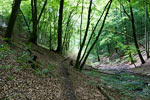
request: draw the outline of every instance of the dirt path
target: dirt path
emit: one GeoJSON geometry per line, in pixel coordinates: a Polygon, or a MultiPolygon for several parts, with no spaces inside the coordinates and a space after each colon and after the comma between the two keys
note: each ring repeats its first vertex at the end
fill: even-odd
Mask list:
{"type": "Polygon", "coordinates": [[[62,81],[64,84],[63,83],[64,87],[64,93],[66,97],[67,100],[76,100],[76,98],[72,84],[72,82],[69,77],[70,74],[69,73],[68,69],[66,68],[67,64],[63,61],[65,60],[61,61],[60,67],[62,67],[60,69],[62,77],[62,81]]]}
{"type": "MultiPolygon", "coordinates": [[[[24,50],[25,45],[21,44],[15,44],[16,46],[12,45],[12,46],[7,45],[2,39],[0,36],[0,40],[1,46],[5,46],[4,45],[8,48],[8,52],[4,52],[6,57],[1,60],[0,61],[0,100],[6,99],[11,100],[28,100],[26,99],[33,100],[107,100],[107,98],[99,91],[95,85],[91,84],[91,83],[95,83],[98,81],[91,77],[89,77],[73,69],[69,64],[69,63],[68,59],[64,59],[63,57],[56,53],[40,47],[32,45],[32,55],[36,55],[37,57],[35,64],[39,66],[37,70],[33,69],[29,63],[28,62],[28,58],[30,58],[29,54],[28,56],[26,50],[24,50]],[[49,66],[53,66],[49,73],[47,73],[49,66]]],[[[24,42],[20,42],[18,43],[22,43],[24,42]]]]}

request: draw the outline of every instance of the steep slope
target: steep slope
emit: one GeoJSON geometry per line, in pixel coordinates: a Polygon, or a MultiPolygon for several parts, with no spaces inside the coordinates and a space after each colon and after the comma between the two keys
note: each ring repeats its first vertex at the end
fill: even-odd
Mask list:
{"type": "Polygon", "coordinates": [[[9,45],[3,41],[2,37],[0,37],[0,91],[0,100],[8,99],[11,100],[43,100],[107,100],[107,96],[106,98],[96,87],[91,85],[86,81],[91,80],[95,81],[92,78],[82,74],[76,71],[72,68],[69,66],[68,61],[64,61],[64,58],[57,54],[41,47],[33,45],[32,46],[31,50],[32,54],[31,55],[25,47],[25,44],[21,43],[14,42],[10,45],[9,45]]]}

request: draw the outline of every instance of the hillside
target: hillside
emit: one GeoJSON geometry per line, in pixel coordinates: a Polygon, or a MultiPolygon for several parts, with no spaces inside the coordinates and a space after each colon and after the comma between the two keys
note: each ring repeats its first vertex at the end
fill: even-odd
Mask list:
{"type": "MultiPolygon", "coordinates": [[[[103,79],[102,77],[110,79],[108,78],[109,74],[100,74],[99,72],[87,71],[86,70],[81,73],[75,70],[70,64],[70,60],[69,58],[65,58],[56,53],[35,45],[32,45],[32,50],[31,48],[32,55],[29,55],[27,50],[21,45],[18,45],[17,42],[12,42],[12,44],[8,44],[4,42],[2,37],[0,37],[1,48],[0,51],[1,55],[0,66],[0,83],[1,87],[0,98],[2,100],[7,100],[5,99],[12,100],[32,100],[30,99],[37,100],[54,100],[52,99],[61,100],[121,100],[121,98],[127,98],[130,100],[135,97],[133,97],[128,95],[122,94],[120,90],[107,84],[103,79]],[[36,62],[31,58],[35,56],[37,56],[36,62]],[[98,76],[102,76],[101,78],[98,76]]],[[[142,97],[137,97],[140,98],[142,97]]],[[[141,100],[143,99],[138,99],[141,100]]]]}
{"type": "Polygon", "coordinates": [[[150,0],[0,0],[0,100],[150,100],[150,30],[149,32],[150,24],[150,11],[150,0]]]}
{"type": "Polygon", "coordinates": [[[9,45],[2,41],[2,37],[0,37],[1,51],[0,50],[1,55],[0,66],[0,96],[1,100],[7,99],[12,100],[31,100],[31,99],[35,100],[39,99],[40,100],[49,100],[53,99],[62,100],[79,100],[83,99],[85,100],[90,99],[94,100],[96,99],[107,100],[107,98],[101,93],[99,91],[96,87],[90,85],[85,81],[89,80],[93,80],[93,79],[78,72],[73,69],[67,64],[68,63],[63,61],[64,58],[55,53],[40,47],[35,46],[34,50],[33,52],[32,50],[32,55],[36,55],[38,57],[37,58],[36,62],[32,62],[32,63],[29,62],[32,56],[29,56],[27,51],[23,48],[13,45],[9,45]],[[32,68],[33,65],[38,67],[36,68],[32,68]]]}

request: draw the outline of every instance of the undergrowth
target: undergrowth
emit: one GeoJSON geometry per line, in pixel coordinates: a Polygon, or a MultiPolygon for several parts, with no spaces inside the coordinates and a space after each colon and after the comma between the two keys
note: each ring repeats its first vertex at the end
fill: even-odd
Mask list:
{"type": "MultiPolygon", "coordinates": [[[[1,62],[3,59],[4,61],[7,56],[11,56],[11,60],[15,60],[17,65],[15,66],[11,66],[13,65],[7,64],[8,63],[1,65],[0,63],[0,69],[4,69],[9,71],[13,69],[13,70],[20,71],[26,69],[32,70],[33,72],[33,74],[38,75],[41,77],[46,77],[46,76],[50,77],[51,76],[55,76],[54,73],[54,65],[50,64],[48,66],[44,66],[44,64],[42,62],[38,61],[33,61],[33,58],[28,51],[18,52],[17,55],[15,54],[16,52],[15,50],[11,50],[8,44],[1,44],[0,47],[0,58],[1,62]]],[[[10,77],[8,77],[8,80],[12,80],[12,78],[10,77]]]]}
{"type": "MultiPolygon", "coordinates": [[[[150,78],[143,77],[132,75],[126,72],[122,72],[114,75],[103,74],[95,71],[83,71],[83,73],[89,75],[93,77],[100,78],[102,80],[103,84],[105,84],[110,87],[114,88],[120,91],[121,94],[134,99],[142,98],[142,100],[150,100],[150,78]]],[[[125,98],[123,100],[131,100],[127,98],[125,99],[125,98]]]]}

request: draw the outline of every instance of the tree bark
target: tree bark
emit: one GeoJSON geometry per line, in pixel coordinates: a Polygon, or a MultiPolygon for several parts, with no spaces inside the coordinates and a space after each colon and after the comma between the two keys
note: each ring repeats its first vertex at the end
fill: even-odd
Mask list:
{"type": "Polygon", "coordinates": [[[31,34],[30,26],[22,10],[20,8],[20,11],[22,15],[27,27],[28,27],[28,32],[31,34]]]}
{"type": "Polygon", "coordinates": [[[99,19],[93,29],[90,37],[87,44],[85,49],[84,52],[84,53],[79,62],[79,65],[81,63],[85,56],[88,48],[92,39],[95,34],[95,31],[98,25],[104,14],[106,9],[110,2],[110,0],[106,5],[99,19]]]}
{"type": "Polygon", "coordinates": [[[88,12],[88,16],[86,29],[84,37],[82,43],[80,47],[76,61],[75,67],[77,70],[80,64],[79,62],[80,60],[81,54],[85,43],[86,41],[87,36],[90,24],[90,21],[91,17],[90,19],[91,15],[90,17],[92,9],[90,8],[92,8],[92,4],[93,0],[91,0],[90,3],[88,12]]]}
{"type": "Polygon", "coordinates": [[[108,42],[107,45],[107,50],[110,55],[111,53],[110,48],[110,44],[108,42]]]}
{"type": "Polygon", "coordinates": [[[146,42],[145,43],[146,47],[146,51],[147,59],[150,58],[149,51],[149,29],[148,31],[149,23],[149,14],[148,9],[149,7],[147,6],[149,6],[146,2],[145,9],[145,34],[146,42]]]}
{"type": "Polygon", "coordinates": [[[19,8],[20,8],[21,0],[14,0],[14,6],[13,4],[11,15],[9,20],[7,30],[6,28],[5,38],[11,39],[13,32],[13,30],[16,20],[19,8]]]}
{"type": "Polygon", "coordinates": [[[82,39],[82,28],[83,16],[84,4],[84,0],[82,0],[82,5],[81,18],[80,31],[80,45],[81,47],[82,39]]]}
{"type": "Polygon", "coordinates": [[[97,46],[96,50],[98,62],[100,62],[99,52],[99,48],[97,46]]]}
{"type": "Polygon", "coordinates": [[[47,0],[45,0],[43,7],[40,13],[39,17],[38,18],[37,11],[37,0],[31,0],[32,14],[33,30],[32,33],[30,37],[30,42],[35,43],[33,44],[37,44],[37,36],[38,24],[40,20],[46,6],[47,2],[47,0]]]}
{"type": "MultiPolygon", "coordinates": [[[[141,53],[137,40],[136,34],[135,23],[133,11],[131,4],[130,5],[130,9],[131,17],[131,21],[133,33],[134,41],[136,48],[136,49],[138,53],[138,55],[140,59],[142,64],[146,63],[145,62],[141,53]]],[[[130,0],[129,0],[129,2],[130,4],[130,0]]]]}
{"type": "Polygon", "coordinates": [[[37,0],[31,0],[32,14],[32,18],[33,26],[31,27],[33,27],[31,36],[30,37],[30,41],[35,44],[36,44],[37,40],[37,0]]]}
{"type": "Polygon", "coordinates": [[[58,43],[57,52],[60,53],[62,52],[62,27],[63,15],[64,1],[65,0],[60,0],[60,4],[59,13],[58,28],[58,43]]]}
{"type": "Polygon", "coordinates": [[[88,52],[87,53],[87,54],[84,59],[79,69],[79,71],[82,71],[84,65],[90,53],[94,47],[98,40],[101,34],[105,24],[106,19],[110,9],[112,2],[112,0],[110,0],[110,4],[109,4],[108,8],[104,17],[104,19],[98,33],[98,35],[97,35],[95,40],[91,46],[88,52]]]}

